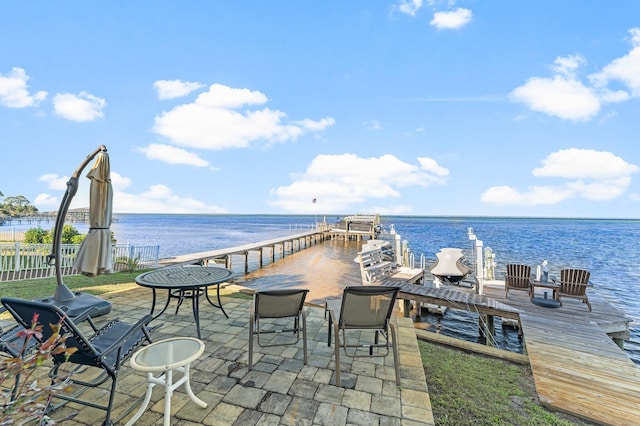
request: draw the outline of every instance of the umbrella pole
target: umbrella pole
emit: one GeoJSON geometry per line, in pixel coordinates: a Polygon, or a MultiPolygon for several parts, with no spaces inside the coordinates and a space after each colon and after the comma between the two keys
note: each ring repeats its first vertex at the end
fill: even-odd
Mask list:
{"type": "Polygon", "coordinates": [[[75,295],[63,282],[61,266],[61,240],[65,219],[72,200],[76,194],[78,189],[78,179],[82,171],[97,154],[103,151],[107,151],[106,146],[102,145],[87,157],[75,171],[67,183],[67,187],[57,214],[54,231],[52,252],[48,257],[49,264],[55,266],[57,284],[53,299],[58,302],[66,302],[74,299],[75,295]]]}

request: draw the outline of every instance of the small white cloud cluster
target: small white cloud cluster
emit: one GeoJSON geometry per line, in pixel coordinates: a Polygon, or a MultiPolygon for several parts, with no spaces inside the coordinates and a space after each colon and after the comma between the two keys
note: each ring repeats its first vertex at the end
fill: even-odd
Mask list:
{"type": "Polygon", "coordinates": [[[197,82],[187,82],[180,80],[157,80],[153,85],[157,92],[159,99],[164,100],[173,99],[185,96],[205,86],[197,82]]]}
{"type": "MultiPolygon", "coordinates": [[[[459,7],[455,9],[446,11],[438,11],[434,13],[430,25],[440,30],[457,30],[462,28],[471,22],[473,15],[472,11],[468,9],[459,7]]],[[[415,17],[420,9],[423,7],[423,0],[402,0],[394,7],[400,12],[410,16],[415,17]]],[[[449,6],[455,5],[455,1],[450,1],[449,6]]],[[[431,0],[429,3],[433,6],[435,3],[431,0]]]]}
{"type": "Polygon", "coordinates": [[[564,57],[558,57],[550,68],[555,74],[550,77],[532,77],[523,85],[513,90],[510,94],[512,100],[526,104],[532,110],[563,119],[577,121],[588,120],[596,116],[600,111],[603,104],[625,101],[633,97],[640,97],[640,28],[635,28],[630,30],[632,49],[627,55],[616,59],[604,67],[600,71],[587,76],[588,83],[581,81],[577,75],[577,70],[587,62],[581,55],[571,55],[564,57]],[[626,86],[626,90],[612,90],[607,87],[613,82],[619,82],[626,86]]]}
{"type": "Polygon", "coordinates": [[[440,12],[436,12],[431,20],[430,24],[438,29],[459,29],[471,22],[473,15],[471,10],[464,8],[458,8],[452,11],[440,12]]]}
{"type": "MultiPolygon", "coordinates": [[[[104,116],[103,111],[106,105],[106,101],[82,90],[78,95],[67,93],[57,94],[53,97],[54,113],[60,117],[72,121],[81,122],[92,121],[104,116]]],[[[6,75],[0,74],[0,105],[11,108],[17,108],[36,107],[47,98],[47,91],[39,91],[32,94],[29,92],[27,83],[29,78],[24,69],[15,67],[6,75]]]]}
{"type": "Polygon", "coordinates": [[[11,108],[20,108],[33,107],[39,105],[47,96],[47,92],[40,91],[30,95],[27,83],[29,79],[24,69],[15,67],[6,75],[0,74],[0,105],[11,108]]]}
{"type": "Polygon", "coordinates": [[[78,95],[67,93],[55,95],[53,99],[55,113],[61,117],[71,121],[80,122],[93,121],[104,116],[103,111],[106,105],[106,101],[90,94],[82,90],[78,95]]]}
{"type": "Polygon", "coordinates": [[[521,191],[516,188],[508,186],[496,186],[488,189],[481,197],[482,201],[490,204],[501,205],[521,205],[528,206],[556,204],[571,198],[581,198],[596,201],[612,200],[623,194],[628,188],[631,182],[631,175],[638,172],[640,168],[609,152],[586,149],[570,148],[551,153],[542,162],[542,166],[534,169],[531,173],[536,177],[561,179],[565,181],[556,185],[532,186],[525,191],[521,191]]]}

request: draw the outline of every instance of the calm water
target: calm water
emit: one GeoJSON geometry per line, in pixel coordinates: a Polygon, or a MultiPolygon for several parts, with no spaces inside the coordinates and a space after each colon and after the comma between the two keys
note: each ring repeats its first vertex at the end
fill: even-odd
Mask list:
{"type": "MultiPolygon", "coordinates": [[[[565,266],[591,270],[591,280],[605,298],[626,312],[634,321],[631,326],[631,341],[625,343],[625,349],[636,363],[640,363],[640,302],[636,296],[640,288],[640,220],[598,220],[574,219],[451,217],[391,217],[382,217],[386,228],[392,224],[418,258],[422,254],[432,261],[439,249],[445,247],[472,248],[466,232],[469,227],[473,228],[476,236],[495,252],[496,272],[499,279],[504,273],[506,262],[526,262],[534,267],[544,260],[548,260],[552,276],[565,266]]],[[[135,245],[160,245],[160,257],[165,257],[235,246],[273,238],[309,229],[317,218],[313,216],[275,215],[147,215],[119,214],[117,222],[111,225],[118,243],[129,243],[135,245]]],[[[477,320],[464,313],[449,311],[444,318],[436,316],[425,318],[427,322],[437,326],[443,333],[473,340],[477,334],[477,320]]],[[[516,351],[522,350],[515,332],[506,330],[498,335],[498,345],[516,351]]],[[[337,217],[326,217],[327,222],[335,222],[337,217]]],[[[83,232],[82,226],[76,226],[83,232]]]]}

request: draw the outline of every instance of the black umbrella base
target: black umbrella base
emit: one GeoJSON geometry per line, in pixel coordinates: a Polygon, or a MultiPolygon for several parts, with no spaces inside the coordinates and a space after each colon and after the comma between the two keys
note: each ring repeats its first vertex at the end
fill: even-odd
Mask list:
{"type": "Polygon", "coordinates": [[[96,308],[92,314],[91,317],[101,316],[110,313],[112,306],[110,302],[90,294],[82,292],[75,292],[73,299],[62,301],[58,301],[51,297],[38,300],[44,303],[49,303],[59,307],[72,318],[76,316],[90,308],[96,308]]]}
{"type": "Polygon", "coordinates": [[[547,298],[535,297],[531,299],[532,303],[537,305],[540,306],[550,308],[559,308],[560,306],[560,302],[551,298],[547,298]]]}

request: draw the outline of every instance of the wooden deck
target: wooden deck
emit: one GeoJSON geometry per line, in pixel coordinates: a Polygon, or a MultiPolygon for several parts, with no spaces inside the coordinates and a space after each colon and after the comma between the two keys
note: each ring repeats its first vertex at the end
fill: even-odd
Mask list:
{"type": "Polygon", "coordinates": [[[526,291],[510,291],[508,300],[504,295],[504,287],[502,282],[484,286],[484,295],[480,296],[465,288],[452,286],[437,288],[429,285],[423,286],[386,280],[381,285],[400,285],[400,298],[435,304],[454,309],[462,309],[488,315],[519,319],[526,349],[540,402],[551,409],[566,412],[600,424],[611,425],[640,425],[640,369],[634,364],[614,341],[629,338],[628,325],[631,319],[593,291],[588,292],[593,309],[590,313],[585,305],[577,300],[563,299],[563,308],[547,308],[532,304],[526,291]]]}

